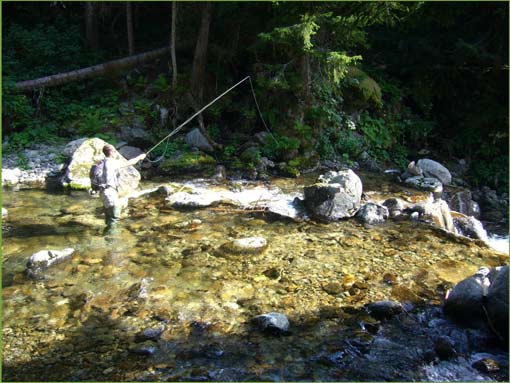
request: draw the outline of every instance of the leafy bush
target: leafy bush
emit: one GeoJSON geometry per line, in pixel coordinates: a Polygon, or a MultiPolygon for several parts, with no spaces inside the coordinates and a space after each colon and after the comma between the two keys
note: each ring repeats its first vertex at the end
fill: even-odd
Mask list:
{"type": "Polygon", "coordinates": [[[267,157],[274,160],[282,160],[287,155],[291,152],[296,150],[300,148],[300,143],[297,138],[274,134],[273,136],[268,136],[265,140],[264,146],[262,148],[262,154],[267,157]]]}

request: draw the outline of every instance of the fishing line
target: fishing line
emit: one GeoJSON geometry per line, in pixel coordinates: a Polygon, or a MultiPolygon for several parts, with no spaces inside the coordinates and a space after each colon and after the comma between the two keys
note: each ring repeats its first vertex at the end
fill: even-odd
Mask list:
{"type": "Polygon", "coordinates": [[[268,127],[262,115],[255,93],[253,85],[251,80],[251,76],[248,76],[243,79],[234,85],[218,96],[206,105],[196,112],[190,117],[175,129],[162,139],[148,151],[147,150],[146,155],[152,151],[158,146],[166,140],[167,140],[167,145],[166,145],[164,154],[156,161],[150,161],[153,162],[157,162],[163,157],[166,152],[168,146],[168,142],[169,138],[177,133],[187,124],[194,118],[225,95],[242,83],[247,80],[249,80],[252,93],[259,115],[262,121],[264,126],[276,143],[276,139],[268,127]]]}

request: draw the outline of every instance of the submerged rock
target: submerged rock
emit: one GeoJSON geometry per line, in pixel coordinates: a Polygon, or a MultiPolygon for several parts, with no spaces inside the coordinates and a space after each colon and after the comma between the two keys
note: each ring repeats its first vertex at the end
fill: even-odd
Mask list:
{"type": "Polygon", "coordinates": [[[256,316],[253,320],[259,327],[262,331],[277,335],[287,333],[289,330],[289,326],[290,326],[288,318],[283,314],[275,312],[271,312],[269,313],[256,316]]]}
{"type": "Polygon", "coordinates": [[[71,248],[66,248],[61,250],[42,250],[38,252],[33,254],[29,259],[27,263],[26,269],[26,273],[27,277],[32,278],[36,278],[40,277],[42,272],[51,266],[58,263],[62,262],[73,254],[75,250],[71,248]]]}
{"type": "Polygon", "coordinates": [[[312,217],[326,222],[354,216],[361,206],[362,183],[360,179],[352,170],[348,169],[337,172],[331,171],[319,177],[316,184],[304,188],[305,205],[312,217]]]}
{"type": "Polygon", "coordinates": [[[357,212],[356,217],[359,221],[369,224],[376,224],[383,223],[389,216],[389,212],[387,207],[383,206],[373,203],[369,202],[361,207],[359,211],[357,212]]]}
{"type": "Polygon", "coordinates": [[[267,240],[261,237],[248,237],[244,238],[236,239],[221,246],[220,250],[225,252],[237,254],[244,253],[254,254],[258,254],[264,251],[267,247],[267,240]]]}
{"type": "Polygon", "coordinates": [[[373,317],[377,319],[388,319],[403,312],[403,308],[401,304],[397,302],[391,301],[378,301],[376,302],[369,303],[365,305],[365,308],[369,314],[373,317]]]}

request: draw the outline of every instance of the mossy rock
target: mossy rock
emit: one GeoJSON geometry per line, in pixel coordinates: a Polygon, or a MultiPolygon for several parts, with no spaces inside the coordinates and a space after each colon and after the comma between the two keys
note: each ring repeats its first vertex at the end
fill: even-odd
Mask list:
{"type": "Polygon", "coordinates": [[[357,104],[359,103],[364,104],[373,104],[377,106],[382,105],[382,94],[381,89],[377,82],[362,70],[356,67],[349,67],[346,79],[347,84],[352,88],[359,90],[354,94],[350,94],[351,102],[357,104]]]}
{"type": "Polygon", "coordinates": [[[172,175],[176,174],[195,173],[201,172],[208,176],[213,174],[216,163],[215,159],[209,155],[199,152],[186,152],[174,158],[168,159],[162,164],[160,168],[163,173],[172,175]]]}

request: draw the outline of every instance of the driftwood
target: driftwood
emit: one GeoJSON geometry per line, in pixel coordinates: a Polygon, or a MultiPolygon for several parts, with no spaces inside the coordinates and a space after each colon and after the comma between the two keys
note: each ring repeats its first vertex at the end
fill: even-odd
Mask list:
{"type": "Polygon", "coordinates": [[[61,85],[74,81],[78,81],[103,75],[107,73],[112,72],[152,60],[158,57],[162,56],[170,51],[170,47],[165,47],[140,54],[111,61],[101,64],[85,68],[44,77],[32,80],[22,81],[15,84],[16,89],[21,90],[29,90],[61,85]]]}

